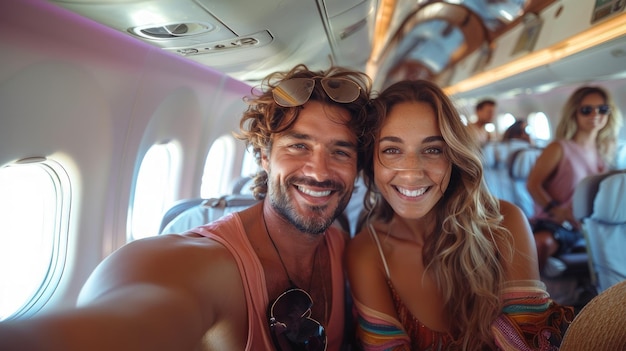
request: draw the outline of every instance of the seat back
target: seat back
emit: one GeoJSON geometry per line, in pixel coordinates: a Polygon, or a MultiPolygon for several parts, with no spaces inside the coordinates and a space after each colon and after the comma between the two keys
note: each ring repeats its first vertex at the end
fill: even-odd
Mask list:
{"type": "Polygon", "coordinates": [[[500,157],[499,154],[500,153],[499,148],[499,142],[489,142],[482,146],[482,154],[483,168],[496,168],[498,165],[500,157]]]}
{"type": "Polygon", "coordinates": [[[626,170],[620,170],[585,178],[577,186],[574,195],[573,206],[574,216],[583,223],[583,230],[586,238],[591,264],[592,273],[599,292],[603,291],[613,285],[626,279],[626,255],[623,250],[626,246],[626,170]]]}
{"type": "Polygon", "coordinates": [[[615,169],[626,169],[626,142],[622,141],[620,142],[619,142],[616,149],[615,160],[615,169]]]}
{"type": "Polygon", "coordinates": [[[250,176],[242,176],[234,181],[232,185],[232,194],[253,194],[252,187],[254,184],[254,177],[250,176]]]}
{"type": "Polygon", "coordinates": [[[513,203],[520,207],[527,217],[531,218],[534,214],[534,201],[529,193],[527,189],[527,179],[537,159],[542,152],[542,148],[532,147],[525,147],[517,150],[511,154],[508,160],[508,165],[509,177],[511,181],[511,187],[513,190],[513,203]]]}
{"type": "Polygon", "coordinates": [[[560,347],[560,351],[597,350],[626,350],[626,328],[623,327],[626,323],[626,313],[624,313],[624,306],[626,306],[626,280],[611,287],[592,299],[576,316],[566,332],[560,347]]]}
{"type": "Polygon", "coordinates": [[[183,233],[191,229],[214,221],[230,213],[243,210],[255,204],[260,200],[255,199],[253,195],[249,194],[233,194],[215,198],[207,199],[196,205],[188,208],[185,211],[181,212],[168,223],[163,226],[159,234],[176,233],[183,233]]]}
{"type": "Polygon", "coordinates": [[[200,198],[192,198],[190,199],[184,199],[177,202],[169,208],[163,216],[161,222],[159,229],[159,233],[162,233],[165,227],[175,218],[180,214],[188,209],[196,206],[201,204],[206,199],[200,198]]]}
{"type": "Polygon", "coordinates": [[[502,175],[506,170],[501,159],[501,145],[497,142],[489,142],[482,147],[482,158],[484,179],[487,186],[492,195],[500,199],[512,201],[510,189],[505,183],[504,185],[502,175]]]}

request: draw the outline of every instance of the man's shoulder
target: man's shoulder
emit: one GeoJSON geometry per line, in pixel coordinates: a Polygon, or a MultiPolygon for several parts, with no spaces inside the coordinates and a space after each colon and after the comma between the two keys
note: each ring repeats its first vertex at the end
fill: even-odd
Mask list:
{"type": "Polygon", "coordinates": [[[209,275],[218,272],[221,267],[227,267],[228,262],[233,262],[231,255],[223,246],[218,243],[203,237],[177,234],[167,234],[136,240],[125,245],[107,257],[92,274],[85,286],[88,292],[86,296],[96,296],[109,286],[126,286],[140,282],[152,282],[156,285],[168,286],[174,282],[191,284],[199,275],[209,275]]]}
{"type": "Polygon", "coordinates": [[[212,255],[217,251],[224,250],[223,245],[216,241],[194,233],[186,233],[184,234],[166,234],[148,238],[137,240],[126,245],[119,250],[119,255],[133,258],[136,260],[161,260],[182,256],[191,255],[195,252],[205,251],[210,250],[212,255]]]}
{"type": "Polygon", "coordinates": [[[198,226],[186,232],[185,235],[194,234],[206,237],[212,237],[216,235],[222,237],[228,237],[232,233],[243,232],[244,228],[238,213],[234,212],[225,215],[215,220],[203,225],[198,226]]]}

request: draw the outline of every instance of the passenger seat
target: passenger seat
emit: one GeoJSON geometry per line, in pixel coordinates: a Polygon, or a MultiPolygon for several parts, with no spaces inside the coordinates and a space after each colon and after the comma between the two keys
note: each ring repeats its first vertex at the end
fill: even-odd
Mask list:
{"type": "Polygon", "coordinates": [[[249,194],[232,194],[220,197],[203,200],[201,203],[191,207],[182,212],[165,225],[159,234],[182,233],[194,228],[211,222],[231,213],[243,210],[257,203],[259,200],[255,199],[253,195],[249,194]]]}
{"type": "Polygon", "coordinates": [[[511,154],[508,160],[508,164],[509,176],[512,183],[511,186],[513,190],[513,203],[520,207],[529,219],[534,215],[534,201],[529,193],[527,189],[527,179],[531,170],[534,166],[537,159],[542,152],[543,149],[535,147],[526,147],[518,150],[511,154]]]}
{"type": "Polygon", "coordinates": [[[619,170],[585,178],[577,186],[574,195],[573,206],[574,216],[583,223],[583,232],[586,238],[592,274],[599,293],[626,279],[626,255],[624,251],[626,247],[626,170],[619,170]]]}
{"type": "Polygon", "coordinates": [[[626,142],[622,141],[620,141],[617,146],[616,150],[615,161],[615,169],[626,169],[626,142]]]}
{"type": "Polygon", "coordinates": [[[173,205],[166,213],[163,217],[158,234],[179,233],[183,233],[192,228],[209,223],[227,214],[245,209],[260,201],[254,198],[251,188],[254,181],[254,177],[241,177],[233,182],[232,190],[232,194],[210,199],[196,198],[182,200],[173,205]]]}
{"type": "Polygon", "coordinates": [[[207,199],[199,198],[193,198],[189,199],[184,199],[177,202],[171,207],[169,208],[163,216],[161,222],[159,229],[159,233],[161,234],[169,223],[170,223],[177,217],[182,213],[189,209],[201,204],[207,199]]]}
{"type": "Polygon", "coordinates": [[[497,142],[488,142],[482,149],[482,156],[484,180],[491,194],[497,198],[513,202],[510,188],[506,183],[506,179],[502,179],[502,175],[507,172],[502,159],[502,155],[500,144],[497,142]]]}

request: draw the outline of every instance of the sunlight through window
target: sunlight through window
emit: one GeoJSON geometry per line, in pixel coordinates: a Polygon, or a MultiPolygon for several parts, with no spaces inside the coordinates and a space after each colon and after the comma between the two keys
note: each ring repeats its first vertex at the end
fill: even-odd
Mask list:
{"type": "Polygon", "coordinates": [[[243,159],[242,170],[240,175],[243,177],[255,176],[258,171],[260,166],[257,163],[251,148],[250,148],[245,151],[243,159]]]}
{"type": "Polygon", "coordinates": [[[232,136],[223,136],[214,141],[210,149],[206,159],[202,178],[201,191],[201,198],[207,198],[218,197],[231,192],[228,188],[230,184],[230,171],[232,168],[232,161],[234,157],[235,142],[232,136]]]}
{"type": "Polygon", "coordinates": [[[528,118],[528,131],[532,138],[534,138],[538,146],[542,147],[546,145],[549,141],[551,137],[551,131],[549,122],[547,116],[543,112],[539,112],[530,114],[528,118]]]}
{"type": "Polygon", "coordinates": [[[500,135],[504,134],[504,133],[509,127],[515,123],[516,119],[513,115],[509,113],[506,113],[498,117],[498,131],[500,135]]]}
{"type": "Polygon", "coordinates": [[[176,173],[179,167],[179,148],[171,142],[152,146],[145,155],[138,172],[133,203],[131,207],[131,234],[129,241],[156,235],[158,234],[161,217],[175,199],[176,173]]]}
{"type": "Polygon", "coordinates": [[[4,230],[0,234],[0,320],[15,316],[34,313],[47,301],[57,284],[64,266],[69,216],[69,202],[71,194],[67,175],[59,165],[43,158],[26,160],[0,168],[0,210],[4,230]]]}

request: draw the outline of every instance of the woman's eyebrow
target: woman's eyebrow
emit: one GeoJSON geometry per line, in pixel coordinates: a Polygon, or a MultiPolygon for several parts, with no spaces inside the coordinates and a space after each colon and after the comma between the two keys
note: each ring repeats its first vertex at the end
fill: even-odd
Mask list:
{"type": "MultiPolygon", "coordinates": [[[[431,136],[427,137],[422,140],[423,143],[427,143],[440,141],[444,141],[443,137],[439,135],[435,136],[431,136]]],[[[384,136],[386,137],[381,137],[379,141],[383,141],[396,142],[398,143],[403,142],[403,139],[395,136],[384,136]]]]}
{"type": "Polygon", "coordinates": [[[395,136],[384,136],[386,137],[381,137],[379,141],[383,141],[396,142],[398,143],[403,141],[404,140],[400,138],[395,136]]]}
{"type": "Polygon", "coordinates": [[[423,142],[429,142],[444,141],[444,138],[440,135],[436,136],[431,136],[424,138],[423,142]]]}

